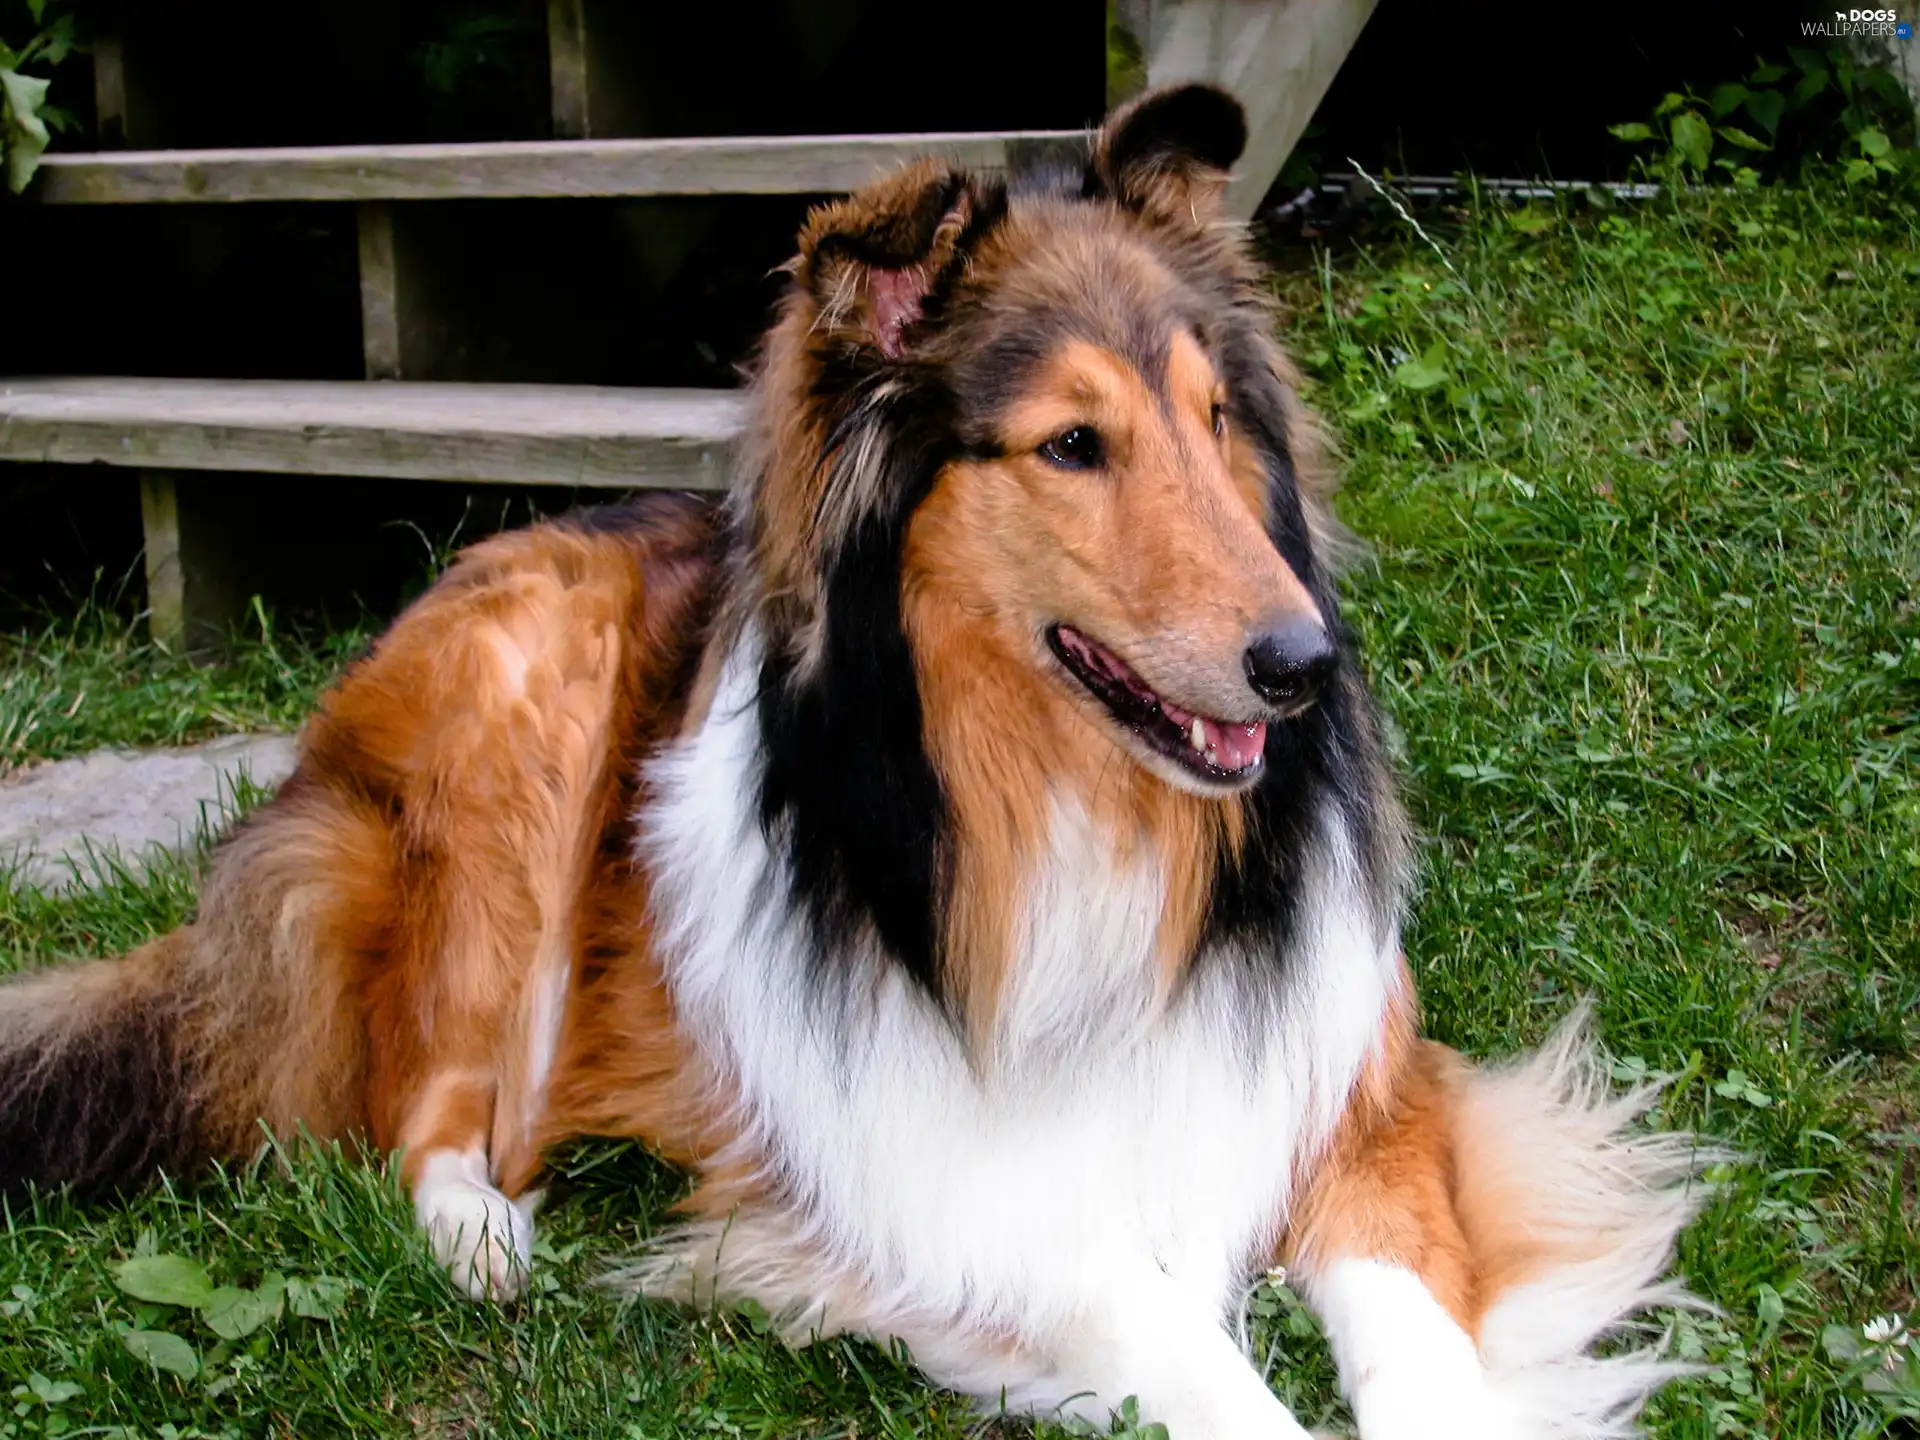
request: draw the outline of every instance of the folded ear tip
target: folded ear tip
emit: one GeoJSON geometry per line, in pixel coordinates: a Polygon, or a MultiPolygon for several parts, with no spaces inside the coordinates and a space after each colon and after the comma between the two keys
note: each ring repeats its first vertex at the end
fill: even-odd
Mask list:
{"type": "Polygon", "coordinates": [[[1249,136],[1244,109],[1236,98],[1221,87],[1201,82],[1189,82],[1149,91],[1110,117],[1101,139],[1113,170],[1119,172],[1131,165],[1157,156],[1184,157],[1222,171],[1230,170],[1244,150],[1249,136]]]}
{"type": "Polygon", "coordinates": [[[791,270],[799,292],[809,297],[816,312],[808,333],[857,343],[896,359],[904,352],[906,332],[923,319],[928,300],[1005,214],[1005,189],[936,159],[917,161],[849,196],[818,207],[808,217],[791,270]]]}
{"type": "Polygon", "coordinates": [[[819,206],[810,215],[800,237],[801,256],[836,254],[850,256],[865,264],[906,265],[923,256],[945,218],[968,197],[966,174],[929,158],[904,167],[847,196],[819,206]]]}

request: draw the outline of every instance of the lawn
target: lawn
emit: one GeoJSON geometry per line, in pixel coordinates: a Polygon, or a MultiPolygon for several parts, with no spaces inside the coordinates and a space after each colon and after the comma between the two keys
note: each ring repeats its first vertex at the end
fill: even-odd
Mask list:
{"type": "MultiPolygon", "coordinates": [[[[1705,1367],[1654,1404],[1647,1428],[1661,1438],[1867,1436],[1897,1424],[1864,1322],[1914,1310],[1920,1265],[1920,1021],[1920,256],[1913,199],[1834,184],[1743,193],[1724,190],[1638,204],[1422,213],[1358,246],[1285,253],[1277,283],[1285,333],[1345,450],[1344,516],[1370,547],[1349,578],[1350,601],[1425,839],[1423,891],[1408,939],[1433,1034],[1482,1055],[1534,1042],[1581,995],[1592,996],[1619,1076],[1669,1076],[1659,1120],[1719,1136],[1744,1154],[1683,1246],[1682,1267],[1719,1314],[1672,1317],[1674,1347],[1705,1367]]],[[[427,1261],[390,1177],[337,1155],[303,1152],[104,1205],[45,1198],[5,1214],[0,1271],[0,1435],[540,1434],[589,1436],[967,1434],[974,1426],[958,1402],[916,1384],[896,1355],[839,1341],[790,1354],[745,1316],[617,1307],[592,1278],[662,1217],[680,1181],[632,1149],[586,1146],[563,1158],[531,1298],[507,1315],[459,1301],[427,1261]]],[[[198,672],[147,648],[108,610],[0,639],[0,752],[7,764],[109,741],[158,741],[295,718],[356,637],[303,645],[258,623],[228,670],[198,672]]],[[[0,891],[0,968],[118,950],[191,912],[192,864],[67,900],[0,891]]],[[[1255,1337],[1279,1387],[1310,1422],[1337,1421],[1323,1348],[1284,1290],[1255,1296],[1255,1337]]]]}

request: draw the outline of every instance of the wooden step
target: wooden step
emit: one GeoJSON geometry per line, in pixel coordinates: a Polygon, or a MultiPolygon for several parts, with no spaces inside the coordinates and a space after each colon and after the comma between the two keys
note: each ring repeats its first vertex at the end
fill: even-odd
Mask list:
{"type": "Polygon", "coordinates": [[[100,463],[160,470],[218,470],[611,488],[660,487],[714,490],[725,485],[727,446],[744,418],[744,396],[730,391],[490,384],[257,381],[57,377],[0,380],[0,460],[100,463]]]}
{"type": "Polygon", "coordinates": [[[408,201],[484,198],[681,196],[836,193],[855,189],[907,161],[934,154],[975,170],[1012,170],[1061,153],[1084,153],[1086,135],[1078,131],[1009,131],[879,135],[554,141],[49,154],[42,159],[30,196],[48,204],[203,203],[281,201],[408,201]]]}

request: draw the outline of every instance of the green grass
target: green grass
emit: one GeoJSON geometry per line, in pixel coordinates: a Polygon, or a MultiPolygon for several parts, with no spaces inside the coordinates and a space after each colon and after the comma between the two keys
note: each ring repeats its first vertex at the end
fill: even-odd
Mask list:
{"type": "Polygon", "coordinates": [[[86,597],[68,612],[27,630],[0,633],[0,775],[32,760],[58,758],[105,745],[184,744],[221,734],[297,726],[330,675],[365,643],[366,635],[352,630],[316,641],[286,636],[257,605],[228,661],[214,667],[199,665],[147,642],[144,624],[126,619],[99,597],[86,597]]]}
{"type": "MultiPolygon", "coordinates": [[[[1409,940],[1434,1034],[1481,1054],[1536,1041],[1578,995],[1592,995],[1619,1073],[1673,1076],[1659,1118],[1719,1136],[1747,1155],[1683,1247],[1684,1270],[1723,1313],[1677,1320],[1675,1344],[1708,1367],[1655,1402],[1649,1428],[1659,1437],[1872,1435],[1889,1412],[1821,1342],[1822,1328],[1913,1309],[1920,1264],[1920,1066],[1920,304],[1920,254],[1911,199],[1818,189],[1698,195],[1600,214],[1587,208],[1424,217],[1439,249],[1407,230],[1362,252],[1290,256],[1278,284],[1290,339],[1347,453],[1342,511],[1373,549],[1349,589],[1425,837],[1425,887],[1409,940]]],[[[0,1246],[0,1380],[27,1387],[0,1434],[112,1428],[174,1434],[963,1435],[971,1422],[878,1349],[834,1342],[789,1354],[743,1317],[618,1308],[590,1278],[658,1220],[680,1182],[630,1149],[585,1146],[567,1157],[532,1300],[507,1317],[457,1301],[425,1259],[391,1179],[354,1159],[310,1152],[107,1206],[48,1199],[13,1211],[0,1246]],[[256,1285],[267,1274],[346,1281],[338,1314],[281,1320],[231,1342],[190,1311],[143,1306],[114,1286],[111,1266],[151,1250],[196,1257],[220,1284],[256,1285]],[[198,1379],[157,1372],[127,1351],[121,1326],[174,1329],[201,1357],[198,1379]]],[[[160,740],[295,718],[341,650],[254,642],[216,676],[188,670],[98,616],[0,642],[0,735],[9,761],[112,741],[160,740]]],[[[0,896],[1,964],[117,950],[189,912],[190,865],[74,897],[0,896]]],[[[1331,1413],[1326,1361],[1309,1323],[1280,1297],[1265,1297],[1260,1336],[1286,1356],[1276,1379],[1310,1421],[1331,1413]]]]}

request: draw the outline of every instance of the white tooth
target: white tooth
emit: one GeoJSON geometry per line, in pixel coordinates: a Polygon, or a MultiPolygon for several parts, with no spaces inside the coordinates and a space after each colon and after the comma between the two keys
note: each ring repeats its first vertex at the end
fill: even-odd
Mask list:
{"type": "Polygon", "coordinates": [[[1205,753],[1206,760],[1218,768],[1225,768],[1220,765],[1216,749],[1212,747],[1208,747],[1205,753]]]}
{"type": "Polygon", "coordinates": [[[1206,749],[1205,738],[1205,730],[1202,720],[1196,716],[1192,722],[1189,737],[1192,747],[1197,751],[1206,749]]]}

